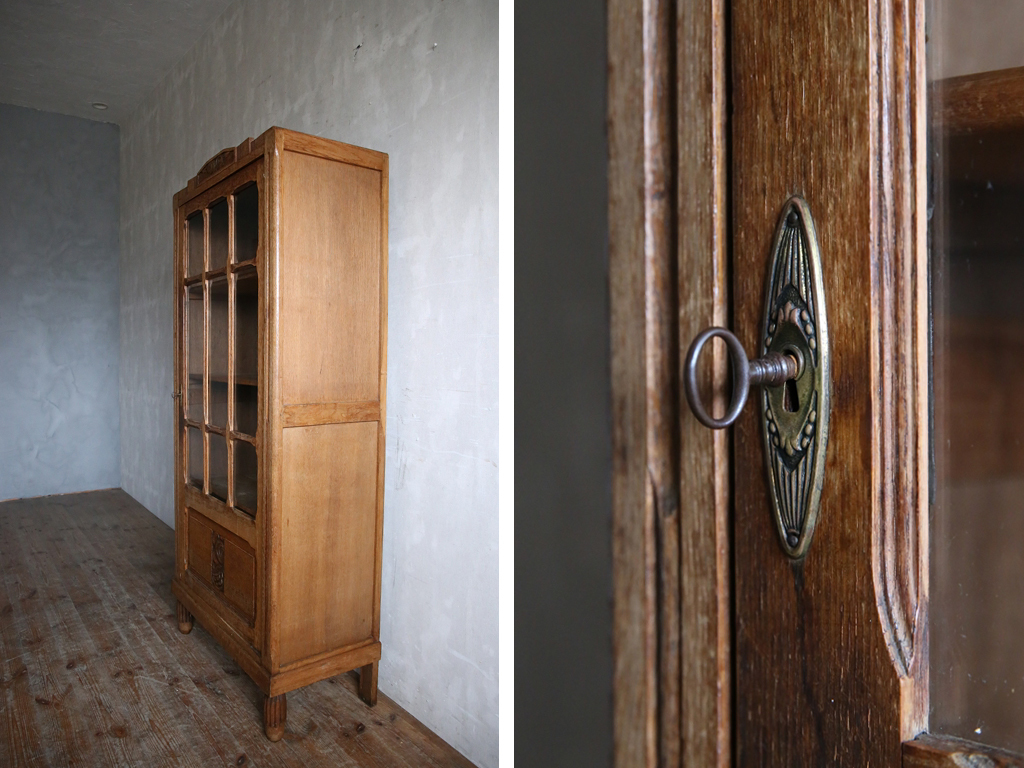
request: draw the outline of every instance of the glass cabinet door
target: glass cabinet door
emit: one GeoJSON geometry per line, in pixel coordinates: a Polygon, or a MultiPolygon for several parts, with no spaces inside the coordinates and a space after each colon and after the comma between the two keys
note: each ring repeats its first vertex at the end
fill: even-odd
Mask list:
{"type": "Polygon", "coordinates": [[[184,221],[184,327],[181,335],[185,386],[183,395],[184,471],[185,483],[252,518],[257,514],[259,415],[259,365],[260,359],[258,250],[259,246],[259,187],[243,169],[240,181],[227,180],[222,186],[224,193],[199,210],[189,212],[184,221]]]}
{"type": "Polygon", "coordinates": [[[933,183],[932,252],[934,487],[931,563],[931,730],[1024,753],[1024,380],[1024,126],[1024,50],[1018,36],[1024,20],[1024,2],[954,1],[930,6],[929,64],[932,130],[930,160],[933,183]]]}

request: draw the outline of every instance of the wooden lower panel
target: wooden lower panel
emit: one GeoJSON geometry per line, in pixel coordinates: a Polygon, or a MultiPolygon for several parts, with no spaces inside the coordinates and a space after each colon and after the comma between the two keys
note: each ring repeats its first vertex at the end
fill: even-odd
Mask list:
{"type": "Polygon", "coordinates": [[[194,509],[211,521],[221,526],[246,542],[253,548],[256,544],[255,521],[243,513],[229,509],[225,504],[201,493],[191,486],[182,484],[179,489],[179,499],[186,507],[194,509]]]}
{"type": "Polygon", "coordinates": [[[229,604],[241,614],[248,624],[252,625],[255,615],[256,562],[254,553],[247,543],[194,510],[188,509],[188,572],[210,590],[213,595],[229,604]]]}
{"type": "Polygon", "coordinates": [[[366,422],[285,429],[283,434],[280,566],[277,596],[278,663],[283,666],[372,638],[376,563],[378,423],[366,422]]]}
{"type": "Polygon", "coordinates": [[[255,610],[255,560],[253,554],[245,551],[232,542],[226,540],[224,548],[224,593],[225,599],[236,607],[251,620],[254,616],[255,610]]]}
{"type": "Polygon", "coordinates": [[[212,528],[205,522],[203,517],[189,510],[188,537],[188,557],[187,568],[192,574],[208,584],[212,584],[212,528]]]}

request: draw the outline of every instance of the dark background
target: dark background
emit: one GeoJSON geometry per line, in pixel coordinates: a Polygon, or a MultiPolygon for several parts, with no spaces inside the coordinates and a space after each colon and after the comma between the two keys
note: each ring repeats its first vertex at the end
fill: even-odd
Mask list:
{"type": "Polygon", "coordinates": [[[519,768],[610,766],[612,742],[611,687],[611,460],[607,220],[606,41],[605,4],[599,0],[517,0],[515,7],[515,754],[519,768]]]}

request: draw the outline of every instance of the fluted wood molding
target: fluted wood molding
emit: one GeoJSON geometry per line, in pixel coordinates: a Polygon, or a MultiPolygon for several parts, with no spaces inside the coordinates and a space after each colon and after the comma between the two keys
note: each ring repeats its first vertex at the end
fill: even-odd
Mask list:
{"type": "Polygon", "coordinates": [[[283,737],[287,715],[287,702],[286,693],[281,695],[265,697],[263,713],[264,721],[264,730],[267,738],[274,743],[283,737]]]}
{"type": "Polygon", "coordinates": [[[874,493],[872,561],[878,610],[887,645],[902,685],[901,724],[903,739],[912,738],[927,727],[928,688],[927,684],[928,504],[928,312],[926,84],[923,0],[880,0],[872,5],[875,13],[874,38],[876,111],[874,125],[877,162],[873,166],[872,336],[873,447],[872,474],[874,493]]]}

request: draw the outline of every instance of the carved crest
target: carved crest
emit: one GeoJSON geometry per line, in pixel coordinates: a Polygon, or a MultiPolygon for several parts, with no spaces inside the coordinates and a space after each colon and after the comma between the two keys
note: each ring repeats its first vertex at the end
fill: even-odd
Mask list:
{"type": "Polygon", "coordinates": [[[215,532],[212,532],[212,542],[211,553],[212,563],[211,567],[212,579],[214,586],[220,591],[224,592],[224,538],[215,532]]]}

